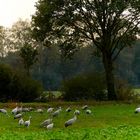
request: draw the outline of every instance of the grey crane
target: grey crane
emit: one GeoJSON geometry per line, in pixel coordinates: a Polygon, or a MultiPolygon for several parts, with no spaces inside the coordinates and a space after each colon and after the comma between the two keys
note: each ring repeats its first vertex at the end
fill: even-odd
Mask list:
{"type": "Polygon", "coordinates": [[[18,106],[12,110],[11,113],[15,115],[17,114],[18,110],[18,106]]]}
{"type": "Polygon", "coordinates": [[[23,125],[24,123],[24,121],[22,117],[19,121],[19,125],[23,125]]]}
{"type": "Polygon", "coordinates": [[[86,114],[91,114],[92,111],[88,109],[86,110],[86,114]]]}
{"type": "Polygon", "coordinates": [[[139,107],[137,108],[136,108],[134,113],[140,113],[140,107],[139,107]]]}
{"type": "Polygon", "coordinates": [[[22,117],[22,114],[20,112],[18,115],[17,113],[14,117],[14,119],[18,119],[22,117]]]}
{"type": "Polygon", "coordinates": [[[7,110],[3,109],[0,109],[0,112],[6,114],[7,114],[7,110]]]}
{"type": "Polygon", "coordinates": [[[65,122],[65,127],[67,127],[71,125],[77,120],[77,116],[76,115],[71,119],[69,119],[69,120],[65,122]]]}
{"type": "Polygon", "coordinates": [[[31,110],[28,108],[22,108],[22,112],[29,112],[31,110]]]}
{"type": "Polygon", "coordinates": [[[41,127],[42,126],[46,127],[47,125],[51,124],[52,120],[53,119],[48,119],[44,121],[41,123],[41,127]]]}
{"type": "Polygon", "coordinates": [[[72,111],[70,107],[69,106],[66,110],[66,112],[71,112],[72,111]]]}
{"type": "Polygon", "coordinates": [[[23,108],[21,107],[23,106],[17,108],[17,113],[21,113],[23,108]]]}
{"type": "Polygon", "coordinates": [[[60,106],[59,109],[52,113],[52,116],[55,117],[59,115],[61,110],[62,110],[60,106]]]}
{"type": "Polygon", "coordinates": [[[75,110],[74,115],[80,115],[80,111],[79,110],[75,110]]]}
{"type": "Polygon", "coordinates": [[[51,113],[54,109],[55,108],[49,107],[47,111],[47,113],[51,113]]]}
{"type": "Polygon", "coordinates": [[[85,105],[81,108],[84,110],[86,110],[88,107],[88,105],[85,105]]]}
{"type": "Polygon", "coordinates": [[[50,123],[52,124],[47,125],[47,129],[50,130],[54,127],[54,123],[50,123]]]}
{"type": "Polygon", "coordinates": [[[43,109],[39,108],[41,109],[37,109],[36,112],[41,113],[43,113],[43,109]]]}
{"type": "Polygon", "coordinates": [[[9,118],[10,116],[8,114],[7,110],[5,109],[0,109],[0,112],[7,115],[9,118]]]}
{"type": "Polygon", "coordinates": [[[29,127],[31,123],[31,116],[29,116],[29,120],[25,121],[24,124],[26,127],[29,127]]]}

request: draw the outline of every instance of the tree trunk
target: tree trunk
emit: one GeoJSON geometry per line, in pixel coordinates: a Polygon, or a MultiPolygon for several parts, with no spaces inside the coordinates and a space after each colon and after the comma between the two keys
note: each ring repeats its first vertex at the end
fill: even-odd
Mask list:
{"type": "Polygon", "coordinates": [[[67,74],[66,65],[66,61],[61,55],[61,59],[60,66],[61,66],[60,71],[62,78],[63,81],[67,79],[67,74]]]}
{"type": "Polygon", "coordinates": [[[113,71],[114,70],[113,67],[113,61],[110,55],[109,55],[105,53],[103,53],[103,62],[105,70],[106,80],[108,95],[108,100],[116,100],[117,98],[115,88],[114,74],[113,71]]]}
{"type": "Polygon", "coordinates": [[[26,70],[27,70],[27,76],[30,77],[30,68],[28,66],[26,70]]]}

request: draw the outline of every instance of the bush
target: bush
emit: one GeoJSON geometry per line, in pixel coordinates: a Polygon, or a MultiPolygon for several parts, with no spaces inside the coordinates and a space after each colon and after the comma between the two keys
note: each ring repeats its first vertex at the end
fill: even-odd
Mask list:
{"type": "Polygon", "coordinates": [[[62,88],[63,98],[68,101],[85,100],[93,99],[98,100],[106,100],[107,96],[105,90],[105,85],[104,78],[103,74],[99,73],[91,73],[87,74],[81,74],[68,80],[63,81],[62,86],[62,88]]]}
{"type": "Polygon", "coordinates": [[[40,95],[41,96],[37,98],[36,101],[39,102],[48,102],[53,101],[57,99],[54,94],[53,91],[45,91],[40,95]]]}
{"type": "Polygon", "coordinates": [[[119,79],[117,79],[116,82],[117,99],[122,101],[126,101],[135,100],[137,98],[135,94],[134,95],[134,91],[133,88],[129,85],[127,81],[119,79]]]}
{"type": "Polygon", "coordinates": [[[35,98],[39,97],[43,90],[43,89],[40,83],[16,71],[15,71],[8,66],[6,65],[0,64],[0,101],[2,102],[13,101],[17,101],[30,102],[34,100],[35,98]]]}
{"type": "Polygon", "coordinates": [[[1,101],[6,99],[10,89],[8,88],[11,86],[9,86],[11,82],[12,74],[12,70],[6,65],[0,65],[0,99],[1,101]]]}

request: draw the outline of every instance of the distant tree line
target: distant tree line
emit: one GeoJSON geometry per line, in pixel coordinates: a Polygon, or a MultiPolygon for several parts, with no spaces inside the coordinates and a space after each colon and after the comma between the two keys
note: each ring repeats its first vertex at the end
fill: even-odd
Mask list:
{"type": "MultiPolygon", "coordinates": [[[[14,24],[11,29],[6,29],[3,27],[1,27],[0,38],[1,39],[0,44],[0,62],[8,64],[14,68],[26,73],[25,67],[22,59],[20,55],[20,51],[22,47],[27,47],[27,42],[34,45],[33,46],[37,49],[38,56],[37,54],[37,60],[35,64],[31,67],[31,76],[35,79],[40,81],[44,86],[46,90],[58,90],[64,77],[67,79],[81,73],[87,73],[93,71],[97,71],[102,72],[104,71],[102,62],[100,56],[94,47],[90,45],[76,49],[74,54],[72,54],[70,59],[65,58],[67,57],[61,57],[67,55],[62,55],[62,52],[59,44],[55,44],[55,46],[49,47],[43,46],[45,45],[40,42],[36,42],[29,36],[31,36],[30,27],[30,23],[27,21],[23,21],[21,20],[14,24]]],[[[118,58],[115,62],[115,77],[120,77],[126,80],[131,84],[135,86],[139,86],[140,84],[140,74],[139,70],[140,64],[139,57],[140,47],[139,49],[140,44],[140,40],[136,41],[134,45],[129,48],[125,48],[120,54],[118,58]]]]}
{"type": "MultiPolygon", "coordinates": [[[[40,48],[43,50],[39,50],[38,61],[32,66],[31,71],[31,76],[35,79],[40,81],[43,85],[46,90],[58,90],[61,85],[61,83],[64,79],[63,79],[65,74],[65,79],[68,79],[82,73],[86,73],[94,71],[95,72],[104,72],[103,66],[100,57],[93,55],[94,49],[94,48],[90,46],[81,48],[73,55],[72,59],[67,59],[63,65],[62,65],[61,61],[61,57],[58,46],[50,48],[44,47],[40,48]]],[[[140,41],[137,41],[134,46],[135,47],[129,48],[127,48],[123,51],[121,53],[114,65],[116,69],[115,72],[115,77],[124,79],[134,86],[139,86],[140,84],[140,76],[139,69],[140,65],[139,56],[140,50],[139,45],[140,47],[140,41]]],[[[14,52],[9,51],[5,57],[1,59],[1,63],[5,63],[10,65],[14,68],[19,70],[24,73],[26,72],[24,69],[24,64],[23,64],[18,51],[14,52]]]]}

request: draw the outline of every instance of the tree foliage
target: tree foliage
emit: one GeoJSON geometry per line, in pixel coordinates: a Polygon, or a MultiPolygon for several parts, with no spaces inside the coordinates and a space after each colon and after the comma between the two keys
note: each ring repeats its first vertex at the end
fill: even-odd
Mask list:
{"type": "Polygon", "coordinates": [[[2,26],[0,26],[0,58],[2,58],[3,59],[6,55],[8,51],[11,47],[11,42],[9,36],[9,29],[2,26]]]}
{"type": "Polygon", "coordinates": [[[26,44],[28,43],[30,44],[34,42],[31,35],[31,26],[29,21],[28,20],[24,20],[20,19],[15,23],[14,23],[10,29],[8,30],[10,30],[10,34],[9,37],[12,43],[11,48],[11,49],[16,50],[18,50],[26,44]]]}
{"type": "Polygon", "coordinates": [[[29,44],[28,43],[24,45],[20,50],[20,54],[19,54],[23,61],[24,67],[26,69],[28,77],[30,74],[30,69],[33,64],[36,63],[37,59],[38,52],[37,49],[34,48],[29,44]]]}

